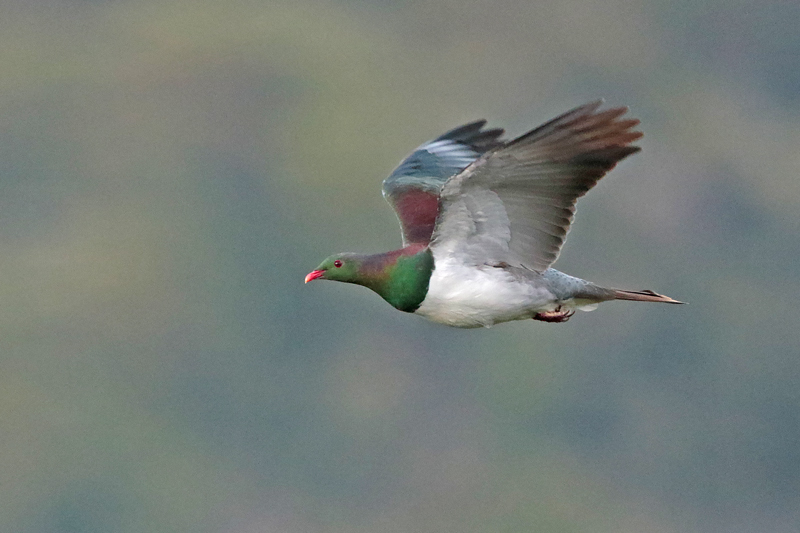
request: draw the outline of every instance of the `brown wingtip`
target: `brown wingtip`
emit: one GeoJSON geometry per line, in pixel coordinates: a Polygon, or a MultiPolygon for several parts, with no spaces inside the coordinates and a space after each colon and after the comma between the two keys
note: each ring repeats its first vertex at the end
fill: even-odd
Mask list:
{"type": "Polygon", "coordinates": [[[642,138],[643,133],[633,129],[641,123],[636,118],[620,118],[630,110],[627,106],[622,106],[600,111],[603,101],[598,100],[573,109],[513,140],[506,144],[506,148],[512,148],[542,152],[550,159],[557,162],[573,162],[579,159],[583,162],[591,161],[595,165],[604,167],[608,172],[618,161],[640,149],[630,144],[642,138]]]}
{"type": "Polygon", "coordinates": [[[636,291],[614,290],[614,299],[619,300],[655,302],[678,304],[682,304],[686,303],[671,298],[667,296],[659,294],[649,290],[636,291]]]}

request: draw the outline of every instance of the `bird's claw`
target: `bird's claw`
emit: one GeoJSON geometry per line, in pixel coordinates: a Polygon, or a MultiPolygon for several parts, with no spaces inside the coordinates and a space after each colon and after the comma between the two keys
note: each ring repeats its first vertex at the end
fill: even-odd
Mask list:
{"type": "Polygon", "coordinates": [[[553,323],[562,323],[567,321],[574,315],[575,311],[573,310],[564,310],[560,306],[553,311],[538,313],[532,317],[535,320],[553,323]]]}

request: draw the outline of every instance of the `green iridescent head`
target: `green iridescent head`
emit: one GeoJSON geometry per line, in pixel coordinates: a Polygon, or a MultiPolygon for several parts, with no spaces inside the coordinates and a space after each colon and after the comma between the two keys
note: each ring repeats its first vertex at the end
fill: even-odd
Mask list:
{"type": "Polygon", "coordinates": [[[305,277],[305,283],[317,279],[325,279],[362,285],[374,291],[396,308],[405,311],[413,311],[418,308],[427,293],[429,280],[433,269],[433,256],[427,248],[408,248],[382,254],[368,255],[349,253],[336,254],[327,258],[314,270],[305,277]]]}
{"type": "Polygon", "coordinates": [[[314,270],[307,275],[305,279],[306,283],[315,279],[324,279],[351,283],[355,282],[361,278],[361,269],[363,261],[363,257],[358,254],[348,253],[339,253],[331,256],[327,258],[314,270]]]}

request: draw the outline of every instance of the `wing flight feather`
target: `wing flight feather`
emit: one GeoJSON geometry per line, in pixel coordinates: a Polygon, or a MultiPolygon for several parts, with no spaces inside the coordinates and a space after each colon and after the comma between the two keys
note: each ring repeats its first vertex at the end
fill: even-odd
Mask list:
{"type": "Polygon", "coordinates": [[[383,195],[394,209],[400,222],[404,246],[415,243],[429,244],[439,211],[439,195],[442,187],[447,180],[460,172],[487,151],[501,145],[500,137],[503,133],[503,129],[493,129],[483,130],[486,120],[480,120],[456,128],[419,147],[402,162],[383,183],[383,195]]]}
{"type": "Polygon", "coordinates": [[[618,119],[629,110],[623,107],[597,112],[603,101],[596,101],[574,109],[507,143],[488,150],[462,171],[445,182],[440,192],[439,213],[430,246],[440,252],[459,255],[475,264],[504,263],[543,272],[557,259],[574,217],[576,201],[621,160],[641,149],[630,144],[642,136],[641,132],[630,130],[640,123],[635,119],[618,119]]]}

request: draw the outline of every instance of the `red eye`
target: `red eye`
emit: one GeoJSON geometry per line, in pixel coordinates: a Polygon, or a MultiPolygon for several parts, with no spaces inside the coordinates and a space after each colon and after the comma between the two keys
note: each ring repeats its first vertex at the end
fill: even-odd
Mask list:
{"type": "Polygon", "coordinates": [[[334,265],[336,268],[340,268],[342,265],[342,261],[340,260],[336,260],[334,261],[334,265]]]}

